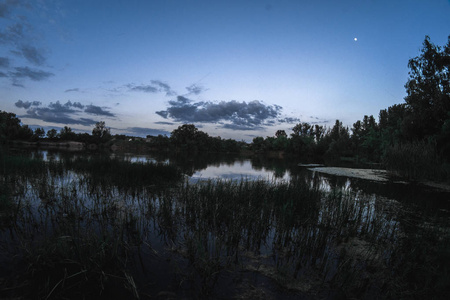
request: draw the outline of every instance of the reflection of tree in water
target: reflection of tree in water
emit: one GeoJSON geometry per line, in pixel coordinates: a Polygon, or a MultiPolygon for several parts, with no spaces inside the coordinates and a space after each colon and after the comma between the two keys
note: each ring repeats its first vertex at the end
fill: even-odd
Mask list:
{"type": "Polygon", "coordinates": [[[192,176],[195,172],[203,170],[210,166],[214,166],[219,167],[222,165],[233,166],[237,162],[243,163],[245,159],[236,154],[207,153],[198,154],[182,153],[173,154],[161,153],[152,153],[157,161],[166,161],[167,159],[181,169],[183,173],[192,176]]]}
{"type": "Polygon", "coordinates": [[[286,174],[292,177],[294,174],[298,173],[298,168],[296,164],[291,162],[293,161],[289,159],[270,158],[262,156],[254,156],[251,158],[252,168],[259,171],[264,170],[273,172],[273,176],[276,178],[283,178],[286,174]]]}

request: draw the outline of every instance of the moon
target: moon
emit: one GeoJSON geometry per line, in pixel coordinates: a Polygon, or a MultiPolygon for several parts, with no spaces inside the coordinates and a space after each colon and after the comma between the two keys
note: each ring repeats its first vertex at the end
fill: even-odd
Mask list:
{"type": "Polygon", "coordinates": [[[358,40],[355,36],[354,41],[356,42],[358,40]]]}

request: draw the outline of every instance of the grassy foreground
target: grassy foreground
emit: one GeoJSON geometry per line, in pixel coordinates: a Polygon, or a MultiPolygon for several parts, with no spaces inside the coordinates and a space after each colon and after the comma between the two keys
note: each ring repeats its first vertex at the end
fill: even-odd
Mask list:
{"type": "Polygon", "coordinates": [[[238,299],[287,297],[322,298],[397,298],[445,297],[449,288],[450,242],[448,218],[426,217],[405,208],[396,202],[370,195],[344,190],[323,190],[318,179],[283,182],[253,181],[203,181],[193,184],[186,181],[174,166],[150,163],[136,163],[104,158],[92,159],[82,158],[50,162],[2,154],[0,161],[1,178],[0,185],[0,298],[74,299],[123,298],[234,298],[238,299]]]}

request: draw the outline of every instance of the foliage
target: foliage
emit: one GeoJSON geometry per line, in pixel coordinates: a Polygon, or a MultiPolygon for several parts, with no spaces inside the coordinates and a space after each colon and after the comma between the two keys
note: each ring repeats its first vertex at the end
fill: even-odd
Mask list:
{"type": "Polygon", "coordinates": [[[431,43],[429,37],[426,35],[420,55],[409,60],[408,66],[410,69],[408,81],[405,86],[407,94],[405,98],[406,103],[411,111],[409,117],[410,129],[409,134],[416,138],[421,139],[438,134],[442,129],[443,125],[447,119],[450,111],[450,35],[447,44],[442,48],[431,43]]]}
{"type": "Polygon", "coordinates": [[[94,128],[92,132],[92,136],[100,142],[105,142],[111,139],[110,129],[106,127],[104,120],[96,123],[94,128]]]}
{"type": "Polygon", "coordinates": [[[437,154],[435,143],[420,141],[415,141],[413,142],[407,142],[400,144],[396,144],[387,148],[384,157],[384,165],[390,170],[403,177],[414,180],[427,179],[441,180],[450,178],[450,171],[445,169],[449,167],[437,154]]]}

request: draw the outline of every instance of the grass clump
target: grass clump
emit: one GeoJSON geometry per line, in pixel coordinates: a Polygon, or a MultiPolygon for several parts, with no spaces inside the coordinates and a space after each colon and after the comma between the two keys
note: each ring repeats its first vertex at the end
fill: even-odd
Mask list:
{"type": "Polygon", "coordinates": [[[433,143],[424,141],[417,141],[408,143],[397,144],[386,149],[383,160],[383,163],[386,167],[386,169],[402,177],[412,180],[431,180],[444,181],[450,179],[450,166],[444,162],[437,152],[436,147],[433,143]]]}

